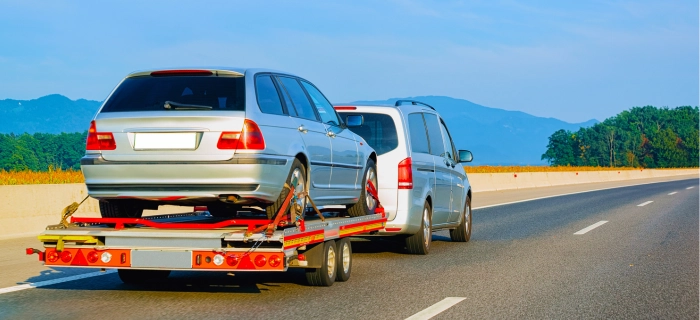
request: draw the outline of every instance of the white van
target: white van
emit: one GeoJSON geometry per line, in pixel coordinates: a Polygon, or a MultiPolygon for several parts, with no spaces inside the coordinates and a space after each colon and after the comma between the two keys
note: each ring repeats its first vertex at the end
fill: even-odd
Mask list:
{"type": "Polygon", "coordinates": [[[471,234],[471,188],[466,174],[461,164],[472,160],[472,152],[465,150],[456,151],[452,138],[444,121],[434,108],[422,102],[410,100],[398,100],[394,106],[340,105],[333,106],[351,130],[363,138],[377,152],[378,196],[388,216],[386,227],[379,235],[406,235],[406,245],[408,252],[416,254],[428,254],[430,247],[432,232],[441,229],[449,229],[452,241],[463,242],[469,241],[471,234]]]}

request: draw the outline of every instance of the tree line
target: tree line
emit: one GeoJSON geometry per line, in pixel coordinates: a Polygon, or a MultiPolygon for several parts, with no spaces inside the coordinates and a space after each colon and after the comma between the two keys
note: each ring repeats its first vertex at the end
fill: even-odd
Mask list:
{"type": "Polygon", "coordinates": [[[675,108],[646,106],[632,108],[591,127],[578,129],[577,133],[561,129],[550,136],[546,151],[541,158],[553,166],[594,166],[617,167],[666,168],[683,167],[698,167],[699,157],[698,149],[699,145],[699,107],[683,106],[675,108]]]}
{"type": "Polygon", "coordinates": [[[0,170],[11,171],[22,171],[26,170],[39,171],[46,171],[50,168],[57,169],[80,169],[80,159],[84,156],[87,131],[80,133],[62,133],[58,134],[40,133],[16,135],[12,133],[8,134],[0,134],[0,170]]]}

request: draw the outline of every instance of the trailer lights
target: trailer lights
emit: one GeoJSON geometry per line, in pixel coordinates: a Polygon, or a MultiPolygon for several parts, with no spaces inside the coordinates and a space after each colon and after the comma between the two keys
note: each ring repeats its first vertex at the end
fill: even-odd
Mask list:
{"type": "Polygon", "coordinates": [[[87,254],[87,258],[88,262],[92,263],[96,263],[100,258],[100,256],[98,252],[96,251],[92,251],[87,254]]]}
{"type": "Polygon", "coordinates": [[[58,261],[60,257],[58,252],[54,250],[52,250],[47,252],[47,261],[51,263],[54,263],[58,261]]]}
{"type": "MultiPolygon", "coordinates": [[[[280,265],[282,261],[280,257],[277,255],[272,255],[269,260],[269,265],[274,268],[280,265]]],[[[256,262],[257,264],[257,261],[256,262]]]]}
{"type": "Polygon", "coordinates": [[[223,264],[225,259],[223,255],[218,254],[214,256],[213,261],[215,265],[219,266],[223,264]]]}
{"type": "Polygon", "coordinates": [[[264,267],[267,262],[267,258],[263,255],[257,255],[254,260],[256,266],[260,267],[264,267]]]}
{"type": "Polygon", "coordinates": [[[111,253],[107,252],[103,252],[100,258],[103,263],[109,263],[111,261],[112,255],[111,253]]]}
{"type": "Polygon", "coordinates": [[[72,260],[72,256],[71,252],[67,251],[62,251],[60,254],[60,258],[63,262],[67,263],[71,261],[72,260]]]}
{"type": "Polygon", "coordinates": [[[306,258],[304,254],[298,254],[297,259],[300,261],[306,261],[306,258]]]}
{"type": "Polygon", "coordinates": [[[226,261],[229,266],[235,266],[239,263],[240,259],[238,255],[234,254],[231,254],[226,256],[226,261]]]}

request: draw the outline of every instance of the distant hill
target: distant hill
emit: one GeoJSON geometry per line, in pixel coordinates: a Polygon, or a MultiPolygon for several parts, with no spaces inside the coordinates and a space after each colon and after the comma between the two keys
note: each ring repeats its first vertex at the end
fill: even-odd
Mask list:
{"type": "Polygon", "coordinates": [[[40,132],[45,133],[59,133],[64,132],[69,133],[86,131],[89,127],[89,122],[100,107],[101,102],[82,99],[72,100],[62,95],[54,94],[31,100],[16,100],[10,99],[0,100],[0,133],[15,133],[15,134],[40,132]]]}
{"type": "MultiPolygon", "coordinates": [[[[457,148],[471,150],[475,157],[473,164],[506,165],[532,165],[547,164],[539,158],[547,149],[548,137],[558,130],[576,131],[581,127],[590,127],[599,121],[595,120],[574,124],[551,118],[536,117],[519,111],[510,111],[482,106],[465,100],[441,96],[422,96],[406,98],[396,98],[378,101],[357,101],[352,103],[385,104],[392,104],[399,99],[412,99],[422,101],[433,106],[444,116],[457,148]]],[[[101,105],[101,102],[81,99],[71,100],[61,95],[55,94],[31,100],[0,100],[0,133],[42,133],[82,132],[88,129],[90,121],[101,105]]]]}
{"type": "Polygon", "coordinates": [[[548,138],[556,131],[562,129],[576,132],[581,127],[589,127],[599,122],[594,119],[581,123],[569,123],[553,118],[538,117],[522,112],[485,107],[466,100],[458,99],[442,96],[417,96],[419,97],[398,98],[376,101],[355,101],[350,104],[392,104],[401,99],[410,99],[424,102],[434,107],[443,116],[457,148],[471,150],[474,155],[473,165],[543,165],[547,163],[539,158],[547,150],[548,138]]]}

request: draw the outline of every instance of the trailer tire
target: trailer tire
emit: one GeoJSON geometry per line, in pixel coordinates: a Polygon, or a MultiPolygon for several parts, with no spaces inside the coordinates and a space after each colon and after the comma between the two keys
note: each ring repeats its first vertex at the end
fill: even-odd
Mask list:
{"type": "Polygon", "coordinates": [[[426,200],[424,205],[420,229],[413,235],[407,237],[405,241],[407,250],[409,254],[428,255],[432,238],[432,212],[431,207],[426,200]]]}
{"type": "MultiPolygon", "coordinates": [[[[293,176],[295,175],[299,178],[296,186],[292,186],[295,188],[296,192],[304,191],[308,191],[306,179],[306,171],[304,166],[299,159],[295,158],[290,169],[286,182],[288,184],[291,186],[293,176]],[[302,188],[302,190],[298,190],[298,188],[302,188]]],[[[279,210],[282,206],[289,192],[288,188],[283,188],[277,200],[273,203],[265,207],[266,214],[268,219],[274,219],[277,214],[279,210]]],[[[304,209],[306,205],[306,198],[298,200],[300,204],[304,209]]]]}
{"type": "Polygon", "coordinates": [[[450,230],[450,237],[453,242],[468,242],[471,236],[472,220],[471,205],[470,198],[466,196],[465,203],[464,213],[458,228],[450,230]]]}
{"type": "Polygon", "coordinates": [[[99,207],[102,218],[140,218],[143,213],[143,208],[133,203],[128,202],[123,200],[99,200],[99,207]]]}
{"type": "Polygon", "coordinates": [[[306,276],[308,284],[312,286],[330,286],[335,282],[337,271],[337,262],[336,245],[334,240],[330,240],[323,243],[323,256],[321,268],[306,268],[306,276]]]}
{"type": "Polygon", "coordinates": [[[379,202],[368,194],[367,190],[369,183],[371,180],[376,190],[378,190],[377,170],[376,165],[372,159],[368,159],[365,171],[363,177],[363,187],[358,200],[355,204],[346,206],[348,213],[351,217],[357,217],[374,214],[379,202]]]}
{"type": "Polygon", "coordinates": [[[337,241],[337,253],[338,259],[336,259],[337,263],[336,270],[336,281],[343,282],[349,280],[351,274],[352,268],[352,248],[350,240],[348,238],[344,238],[337,241]]]}
{"type": "Polygon", "coordinates": [[[118,269],[118,275],[122,282],[129,284],[143,284],[150,283],[166,279],[170,275],[171,271],[169,270],[145,270],[123,269],[118,269]]]}

